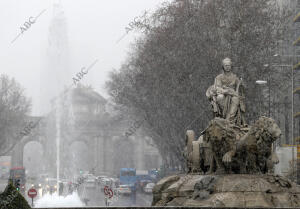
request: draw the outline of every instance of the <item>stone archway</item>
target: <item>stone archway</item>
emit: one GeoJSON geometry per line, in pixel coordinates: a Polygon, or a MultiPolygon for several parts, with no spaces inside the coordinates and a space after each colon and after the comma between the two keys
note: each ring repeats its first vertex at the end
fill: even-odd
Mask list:
{"type": "Polygon", "coordinates": [[[88,171],[90,170],[92,166],[90,162],[90,154],[89,147],[85,141],[79,140],[78,141],[74,141],[70,144],[68,152],[69,157],[70,161],[69,163],[65,163],[65,164],[68,168],[67,169],[70,174],[68,175],[75,174],[79,174],[81,169],[83,171],[88,171]]]}
{"type": "Polygon", "coordinates": [[[23,148],[23,166],[24,168],[25,166],[27,175],[33,177],[38,177],[39,175],[40,174],[46,172],[46,161],[44,152],[45,152],[43,145],[40,142],[36,141],[28,141],[23,148]]]}
{"type": "MultiPolygon", "coordinates": [[[[42,151],[44,160],[45,158],[46,152],[46,140],[48,140],[44,137],[38,136],[27,137],[26,135],[19,143],[17,143],[11,153],[11,166],[14,167],[24,167],[24,148],[28,143],[35,142],[41,145],[43,152],[42,151]]],[[[32,150],[33,154],[36,150],[32,150]]]]}

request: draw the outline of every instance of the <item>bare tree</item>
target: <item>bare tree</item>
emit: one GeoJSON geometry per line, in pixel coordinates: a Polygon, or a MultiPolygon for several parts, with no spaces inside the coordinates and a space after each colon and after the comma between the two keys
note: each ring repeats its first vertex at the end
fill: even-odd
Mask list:
{"type": "Polygon", "coordinates": [[[117,104],[122,105],[132,110],[137,118],[145,118],[147,122],[145,126],[152,134],[154,141],[157,145],[167,164],[178,165],[183,163],[182,153],[184,146],[184,134],[187,129],[193,129],[200,133],[212,118],[211,109],[204,92],[214,81],[214,77],[221,72],[221,60],[226,57],[232,58],[235,66],[234,71],[243,79],[247,86],[247,114],[248,121],[258,118],[256,98],[260,97],[261,93],[255,86],[255,80],[266,75],[267,71],[262,65],[267,62],[276,45],[276,40],[280,38],[282,29],[286,20],[286,14],[281,11],[273,0],[176,0],[170,3],[165,3],[153,14],[142,20],[134,22],[135,29],[143,31],[143,35],[134,45],[128,59],[121,69],[111,74],[111,79],[107,84],[109,91],[119,92],[111,95],[117,104]]]}
{"type": "Polygon", "coordinates": [[[0,78],[0,134],[1,132],[0,139],[0,156],[6,155],[23,136],[21,133],[26,124],[26,114],[30,112],[31,102],[25,97],[24,91],[18,83],[14,79],[10,79],[7,75],[1,75],[0,78]]]}

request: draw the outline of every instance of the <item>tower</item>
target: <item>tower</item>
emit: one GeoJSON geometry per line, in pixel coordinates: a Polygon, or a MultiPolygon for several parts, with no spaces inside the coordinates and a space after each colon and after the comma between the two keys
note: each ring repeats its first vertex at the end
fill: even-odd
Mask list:
{"type": "Polygon", "coordinates": [[[60,0],[58,1],[54,1],[53,6],[53,17],[50,23],[49,30],[48,41],[48,45],[46,53],[45,65],[43,68],[41,75],[41,85],[42,87],[40,91],[40,113],[44,114],[49,112],[51,107],[50,105],[50,101],[60,94],[59,93],[63,91],[64,87],[71,84],[71,78],[69,66],[69,51],[68,44],[67,25],[66,20],[60,0]]]}

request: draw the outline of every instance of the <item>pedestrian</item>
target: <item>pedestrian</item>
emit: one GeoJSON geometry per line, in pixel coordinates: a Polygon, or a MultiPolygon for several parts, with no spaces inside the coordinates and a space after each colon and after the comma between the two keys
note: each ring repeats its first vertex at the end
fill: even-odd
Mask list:
{"type": "Polygon", "coordinates": [[[84,198],[83,201],[84,202],[86,206],[88,206],[88,202],[91,201],[87,198],[84,198]]]}
{"type": "Polygon", "coordinates": [[[68,192],[71,196],[73,193],[73,186],[72,182],[69,182],[68,188],[68,192]]]}

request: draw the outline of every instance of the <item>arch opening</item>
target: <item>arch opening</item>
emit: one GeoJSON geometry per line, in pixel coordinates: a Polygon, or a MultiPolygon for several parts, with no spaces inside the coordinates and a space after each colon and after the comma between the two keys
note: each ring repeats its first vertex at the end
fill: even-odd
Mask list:
{"type": "Polygon", "coordinates": [[[27,143],[26,143],[23,149],[23,165],[26,169],[26,175],[29,177],[39,177],[40,174],[46,172],[46,163],[44,154],[44,150],[43,145],[39,142],[35,141],[31,141],[27,143]]]}

